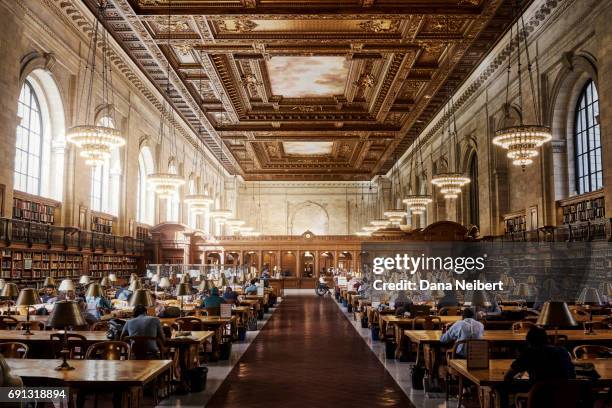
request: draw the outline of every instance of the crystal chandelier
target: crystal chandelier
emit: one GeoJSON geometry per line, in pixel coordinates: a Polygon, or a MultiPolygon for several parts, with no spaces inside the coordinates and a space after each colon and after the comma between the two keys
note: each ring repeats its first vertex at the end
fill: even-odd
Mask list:
{"type": "MultiPolygon", "coordinates": [[[[375,228],[374,230],[375,230],[386,227],[389,223],[390,221],[387,219],[375,219],[370,222],[371,226],[366,228],[375,228]]],[[[365,230],[366,227],[364,227],[365,230]]]]}
{"type": "Polygon", "coordinates": [[[384,216],[387,217],[389,222],[394,225],[399,225],[403,219],[406,215],[406,211],[402,209],[392,209],[384,211],[384,216]]]}
{"type": "Polygon", "coordinates": [[[362,237],[369,237],[373,234],[371,232],[365,231],[358,231],[354,233],[354,235],[362,237]]]}
{"type": "MultiPolygon", "coordinates": [[[[533,163],[533,159],[538,156],[540,148],[546,143],[552,140],[552,133],[550,127],[542,125],[541,114],[539,103],[539,95],[535,86],[532,71],[532,62],[530,56],[524,19],[522,17],[516,23],[517,64],[519,124],[504,127],[497,130],[492,140],[493,144],[507,150],[507,157],[512,160],[512,165],[519,166],[524,170],[527,166],[533,163]],[[523,124],[523,90],[521,65],[521,36],[524,44],[527,67],[530,84],[534,115],[537,124],[523,124]]],[[[510,116],[509,103],[510,81],[512,62],[512,56],[508,55],[506,102],[506,119],[510,116]]],[[[513,26],[510,30],[510,43],[513,43],[513,26]]],[[[514,11],[515,15],[520,12],[517,5],[514,11]]],[[[533,60],[537,65],[537,55],[533,60]]]]}
{"type": "Polygon", "coordinates": [[[185,204],[189,206],[190,211],[195,215],[201,215],[206,213],[213,201],[207,194],[192,194],[190,195],[186,195],[184,199],[185,204]]]}
{"type": "Polygon", "coordinates": [[[403,201],[407,206],[409,211],[413,214],[419,215],[425,213],[428,204],[429,204],[433,201],[431,196],[425,195],[408,195],[403,201]]]}
{"type": "Polygon", "coordinates": [[[185,184],[185,180],[179,175],[171,173],[154,173],[147,176],[147,182],[151,185],[157,196],[164,199],[168,199],[172,198],[177,191],[179,187],[185,184]]]}
{"type": "Polygon", "coordinates": [[[209,213],[210,217],[214,219],[217,223],[226,223],[224,222],[232,217],[232,211],[227,209],[217,209],[215,210],[211,210],[209,213]]]}
{"type": "Polygon", "coordinates": [[[90,42],[85,75],[84,73],[81,95],[86,95],[85,100],[81,100],[79,106],[85,105],[85,124],[77,125],[69,129],[66,133],[66,140],[81,149],[79,155],[84,158],[87,165],[94,166],[103,165],[106,159],[110,158],[112,150],[126,144],[125,138],[117,130],[107,126],[93,124],[92,106],[95,98],[95,93],[94,83],[96,75],[96,65],[97,43],[101,41],[102,51],[102,88],[101,92],[103,99],[102,104],[109,113],[110,118],[114,121],[114,92],[112,81],[111,63],[108,56],[110,52],[108,48],[108,32],[103,28],[99,38],[99,22],[105,18],[106,1],[100,1],[98,5],[98,15],[95,20],[93,32],[90,42]]]}

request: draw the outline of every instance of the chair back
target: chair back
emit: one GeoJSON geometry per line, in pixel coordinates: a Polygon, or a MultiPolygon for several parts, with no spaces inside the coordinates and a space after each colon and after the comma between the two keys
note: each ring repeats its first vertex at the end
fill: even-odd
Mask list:
{"type": "Polygon", "coordinates": [[[131,349],[129,344],[123,341],[104,341],[93,344],[89,347],[85,356],[85,359],[92,360],[129,360],[131,355],[131,349]]]}
{"type": "Polygon", "coordinates": [[[439,309],[438,314],[440,316],[460,316],[462,312],[461,307],[457,306],[447,306],[439,309]]]}
{"type": "MultiPolygon", "coordinates": [[[[29,325],[30,330],[44,331],[45,329],[45,325],[43,322],[39,321],[31,321],[30,320],[29,325]]],[[[26,328],[27,322],[19,322],[15,328],[17,330],[25,330],[26,328]]]]}
{"type": "Polygon", "coordinates": [[[527,402],[527,408],[575,408],[579,405],[581,391],[579,381],[555,381],[539,382],[533,385],[528,393],[527,402]]]}
{"type": "Polygon", "coordinates": [[[131,359],[138,360],[148,360],[163,359],[165,355],[165,348],[160,338],[149,336],[128,336],[123,338],[123,340],[130,345],[131,353],[131,359]],[[155,343],[159,352],[155,352],[150,345],[155,343]]]}
{"type": "Polygon", "coordinates": [[[520,333],[524,332],[528,332],[531,328],[536,326],[536,324],[532,322],[526,321],[520,321],[512,324],[512,331],[515,332],[520,332],[520,333]]]}
{"type": "Polygon", "coordinates": [[[208,307],[204,308],[206,315],[211,316],[220,316],[220,307],[208,307]]]}
{"type": "MultiPolygon", "coordinates": [[[[67,347],[70,352],[68,359],[84,359],[87,348],[87,339],[82,335],[74,333],[67,333],[67,347]]],[[[61,358],[61,352],[64,346],[64,333],[52,333],[50,337],[53,354],[56,358],[61,358]]]]}
{"type": "Polygon", "coordinates": [[[19,342],[6,342],[4,343],[0,343],[0,353],[3,357],[8,358],[16,358],[23,359],[27,358],[27,356],[29,349],[27,345],[23,343],[19,342]]]}
{"type": "Polygon", "coordinates": [[[9,316],[0,316],[0,330],[10,330],[15,329],[17,325],[19,322],[16,318],[9,316]]]}
{"type": "Polygon", "coordinates": [[[108,321],[98,321],[91,326],[90,330],[93,331],[106,331],[109,329],[109,325],[108,321]]]}
{"type": "Polygon", "coordinates": [[[442,322],[440,318],[435,316],[418,316],[413,319],[412,325],[412,329],[415,330],[420,327],[424,330],[439,330],[442,326],[442,322]]]}
{"type": "Polygon", "coordinates": [[[415,305],[413,304],[409,306],[409,309],[411,316],[428,316],[430,312],[431,308],[429,305],[415,305]]]}
{"type": "Polygon", "coordinates": [[[587,359],[608,358],[612,358],[612,348],[600,345],[579,345],[573,349],[572,353],[575,359],[581,359],[585,360],[587,359]]]}
{"type": "Polygon", "coordinates": [[[187,331],[198,331],[203,330],[202,326],[202,322],[200,319],[193,317],[181,317],[174,320],[178,325],[180,330],[187,331]]]}

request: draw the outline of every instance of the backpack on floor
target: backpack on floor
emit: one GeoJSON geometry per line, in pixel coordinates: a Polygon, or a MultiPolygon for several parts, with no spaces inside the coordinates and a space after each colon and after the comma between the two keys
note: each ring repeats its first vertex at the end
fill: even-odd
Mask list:
{"type": "Polygon", "coordinates": [[[254,316],[252,316],[248,318],[246,323],[246,327],[248,331],[256,331],[257,329],[257,318],[254,316]]]}

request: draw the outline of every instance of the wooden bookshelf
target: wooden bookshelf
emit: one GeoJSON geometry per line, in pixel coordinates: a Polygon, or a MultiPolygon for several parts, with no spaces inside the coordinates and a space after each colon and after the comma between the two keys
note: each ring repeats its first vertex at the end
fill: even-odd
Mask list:
{"type": "Polygon", "coordinates": [[[113,226],[115,218],[109,215],[95,212],[92,212],[91,217],[90,227],[91,231],[106,234],[113,234],[113,226]]]}
{"type": "Polygon", "coordinates": [[[146,240],[151,238],[151,235],[149,227],[142,225],[137,225],[136,228],[136,239],[141,240],[146,240]]]}
{"type": "Polygon", "coordinates": [[[49,225],[53,225],[58,222],[57,217],[61,203],[41,197],[35,196],[21,192],[15,191],[13,199],[13,206],[12,217],[19,220],[35,222],[49,225]]]}
{"type": "Polygon", "coordinates": [[[524,210],[519,211],[511,213],[504,215],[504,230],[506,234],[511,233],[522,232],[526,231],[526,215],[524,210]]]}
{"type": "Polygon", "coordinates": [[[72,278],[80,276],[83,270],[82,263],[83,258],[81,254],[77,253],[36,251],[31,250],[1,249],[2,260],[0,274],[0,278],[15,280],[42,280],[46,277],[61,278],[72,278]]]}
{"type": "Polygon", "coordinates": [[[138,271],[137,259],[133,257],[121,256],[114,256],[93,254],[89,260],[89,273],[91,277],[99,278],[110,273],[114,273],[119,277],[129,277],[133,273],[137,273],[138,271]]]}
{"type": "Polygon", "coordinates": [[[585,194],[557,201],[557,205],[558,211],[557,215],[559,224],[569,224],[599,220],[605,218],[605,203],[603,190],[598,190],[594,192],[585,194]]]}

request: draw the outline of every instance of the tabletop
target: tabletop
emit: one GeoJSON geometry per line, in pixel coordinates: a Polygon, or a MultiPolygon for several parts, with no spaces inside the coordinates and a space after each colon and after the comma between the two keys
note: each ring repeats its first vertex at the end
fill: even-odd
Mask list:
{"type": "MultiPolygon", "coordinates": [[[[505,374],[509,370],[511,363],[515,360],[509,359],[495,359],[489,360],[489,369],[467,369],[467,360],[461,359],[454,359],[449,362],[450,367],[454,369],[460,374],[471,381],[480,386],[492,386],[503,383],[505,374]]],[[[612,382],[612,359],[590,359],[588,360],[575,360],[576,363],[592,363],[600,377],[597,381],[608,383],[612,382]]]]}
{"type": "MultiPolygon", "coordinates": [[[[59,331],[32,331],[32,335],[24,335],[22,330],[0,330],[0,342],[5,341],[15,341],[29,343],[50,341],[50,335],[54,333],[64,333],[59,331]]],[[[214,335],[214,332],[210,331],[191,331],[189,336],[176,336],[176,332],[173,333],[173,337],[165,341],[170,344],[181,342],[196,342],[201,343],[214,335]]],[[[105,331],[69,331],[68,334],[78,334],[84,336],[88,343],[92,343],[104,341],[108,341],[105,331]]]]}
{"type": "Polygon", "coordinates": [[[43,365],[39,359],[17,359],[7,358],[6,360],[12,374],[31,380],[40,379],[49,379],[61,381],[70,385],[111,385],[115,384],[123,386],[142,386],[149,382],[163,372],[171,367],[172,360],[125,360],[121,361],[97,360],[69,360],[69,364],[76,369],[63,372],[53,369],[61,364],[61,360],[45,360],[43,365]]]}
{"type": "MultiPolygon", "coordinates": [[[[612,341],[612,330],[597,330],[592,334],[585,334],[583,330],[559,330],[557,334],[567,336],[569,341],[593,342],[596,341],[612,341]]],[[[524,342],[526,337],[526,332],[516,332],[509,330],[487,330],[482,339],[494,342],[524,342]]],[[[434,344],[439,343],[443,332],[439,330],[405,330],[404,333],[410,340],[416,343],[429,344],[434,344]]],[[[555,335],[555,330],[547,330],[549,335],[555,335]]]]}
{"type": "MultiPolygon", "coordinates": [[[[381,320],[391,324],[398,323],[404,323],[411,324],[415,318],[411,317],[396,316],[391,314],[380,315],[381,320]]],[[[440,319],[443,324],[449,323],[453,323],[463,318],[460,316],[433,316],[440,319]]]]}

